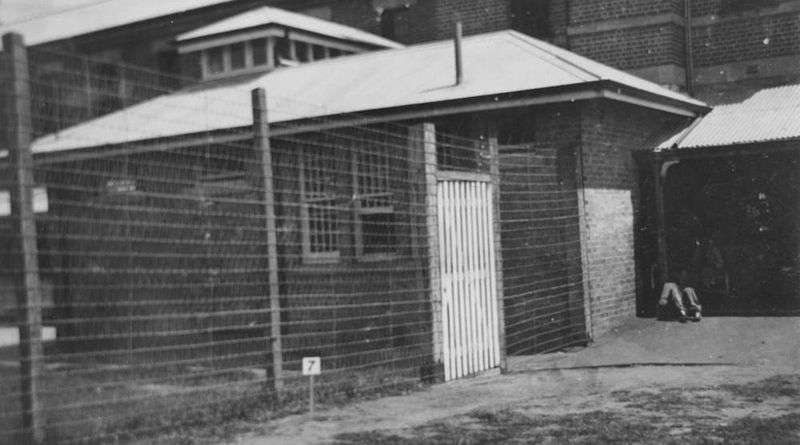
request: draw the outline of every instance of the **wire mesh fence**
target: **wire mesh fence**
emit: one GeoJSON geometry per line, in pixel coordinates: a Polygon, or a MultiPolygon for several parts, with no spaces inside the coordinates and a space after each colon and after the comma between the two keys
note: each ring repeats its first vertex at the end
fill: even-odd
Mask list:
{"type": "MultiPolygon", "coordinates": [[[[13,443],[34,433],[53,443],[107,443],[171,434],[188,426],[218,424],[237,418],[264,419],[304,409],[307,381],[300,369],[303,357],[321,357],[323,371],[317,382],[317,397],[323,404],[408,388],[443,378],[443,354],[469,370],[470,348],[489,348],[471,331],[493,329],[507,344],[492,354],[546,352],[586,341],[576,185],[561,178],[572,166],[550,147],[498,144],[497,138],[456,118],[437,118],[432,125],[404,122],[342,125],[323,117],[322,104],[301,104],[316,118],[269,125],[252,94],[203,96],[202,104],[171,102],[172,112],[132,115],[117,110],[192,82],[84,58],[31,51],[27,81],[15,78],[11,68],[21,61],[4,54],[3,103],[30,103],[29,112],[6,108],[2,117],[5,133],[0,202],[0,324],[4,342],[0,347],[0,442],[13,443]],[[491,210],[481,233],[472,234],[478,219],[466,219],[457,236],[438,236],[450,227],[437,227],[437,182],[482,183],[494,195],[481,205],[475,193],[450,207],[456,219],[480,205],[491,210]],[[458,270],[440,269],[440,250],[456,259],[486,251],[466,246],[474,239],[492,248],[497,260],[491,271],[477,269],[488,260],[461,261],[458,270]],[[20,163],[14,150],[27,150],[11,139],[23,132],[46,137],[33,143],[33,161],[20,163]],[[119,118],[100,122],[100,131],[74,132],[69,126],[115,111],[119,118]],[[253,125],[219,130],[215,123],[228,119],[232,110],[253,117],[253,125]],[[480,292],[481,307],[458,306],[459,295],[480,292]],[[189,134],[181,130],[198,119],[209,123],[209,131],[189,134]],[[34,237],[36,271],[20,260],[32,251],[24,239],[34,237]],[[19,206],[19,190],[29,190],[30,211],[19,206]],[[62,133],[81,143],[57,148],[62,133]],[[146,127],[167,129],[143,142],[146,127]],[[24,310],[32,305],[42,312],[40,322],[24,310]],[[34,342],[44,346],[42,358],[27,348],[34,342]],[[20,327],[34,331],[43,338],[19,336],[20,327]],[[473,277],[491,277],[493,283],[477,285],[473,277]],[[35,387],[19,384],[32,375],[35,387]],[[42,150],[43,139],[54,144],[42,150]]],[[[290,104],[291,98],[270,97],[271,101],[290,104]]]]}

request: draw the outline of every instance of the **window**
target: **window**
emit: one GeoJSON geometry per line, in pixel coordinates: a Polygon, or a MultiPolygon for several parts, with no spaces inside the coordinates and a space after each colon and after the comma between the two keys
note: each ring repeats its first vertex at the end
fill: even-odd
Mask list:
{"type": "Polygon", "coordinates": [[[361,258],[380,257],[395,254],[397,245],[393,199],[393,194],[391,190],[391,174],[389,153],[374,151],[357,152],[353,157],[353,174],[356,254],[361,258]]]}
{"type": "Polygon", "coordinates": [[[327,58],[326,55],[326,47],[325,47],[318,45],[313,45],[312,49],[313,57],[314,60],[322,60],[327,58]]]}
{"type": "Polygon", "coordinates": [[[205,77],[220,77],[227,73],[247,70],[257,68],[262,69],[271,67],[269,60],[270,46],[272,42],[265,38],[261,39],[255,39],[248,42],[239,42],[227,45],[209,48],[203,51],[203,65],[205,77]]]}
{"type": "Polygon", "coordinates": [[[311,262],[319,262],[334,261],[339,258],[339,228],[336,192],[337,186],[335,161],[330,153],[326,153],[322,150],[308,147],[303,152],[301,158],[300,178],[302,230],[303,234],[302,243],[304,261],[311,262]]]}
{"type": "Polygon", "coordinates": [[[268,61],[267,48],[267,39],[257,39],[251,41],[251,45],[253,58],[253,65],[256,66],[266,65],[268,61]]]}
{"type": "Polygon", "coordinates": [[[388,150],[360,149],[346,159],[341,151],[334,151],[330,148],[307,147],[303,148],[300,164],[301,217],[303,261],[307,263],[334,262],[339,260],[343,241],[352,240],[352,249],[346,250],[360,260],[381,260],[397,254],[398,238],[390,158],[388,150]],[[344,231],[348,231],[348,236],[342,236],[344,231]]]}
{"type": "Polygon", "coordinates": [[[295,41],[295,52],[297,59],[302,62],[307,62],[311,61],[310,52],[310,47],[308,43],[299,41],[295,41]]]}
{"type": "Polygon", "coordinates": [[[213,74],[217,74],[221,73],[225,71],[224,56],[224,47],[216,47],[208,50],[207,55],[207,65],[208,73],[213,74]]]}
{"type": "Polygon", "coordinates": [[[230,49],[231,69],[236,70],[244,69],[246,67],[245,50],[245,43],[238,43],[230,45],[230,49]]]}

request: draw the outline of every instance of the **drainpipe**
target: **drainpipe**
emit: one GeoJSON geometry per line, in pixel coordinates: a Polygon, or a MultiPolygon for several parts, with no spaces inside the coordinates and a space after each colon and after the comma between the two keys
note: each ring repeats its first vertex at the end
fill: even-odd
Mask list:
{"type": "Polygon", "coordinates": [[[685,83],[686,93],[692,97],[694,93],[693,88],[693,75],[692,48],[692,25],[691,0],[684,0],[685,39],[685,83]]]}

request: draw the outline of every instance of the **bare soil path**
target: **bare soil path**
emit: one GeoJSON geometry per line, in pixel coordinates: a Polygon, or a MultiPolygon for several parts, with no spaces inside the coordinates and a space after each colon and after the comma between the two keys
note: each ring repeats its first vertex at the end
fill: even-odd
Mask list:
{"type": "Polygon", "coordinates": [[[589,347],[572,352],[510,358],[508,374],[492,372],[476,377],[439,385],[415,393],[318,411],[316,416],[296,415],[258,426],[259,433],[240,436],[231,443],[252,445],[285,444],[358,444],[387,443],[398,444],[563,443],[800,443],[800,317],[764,318],[718,317],[687,324],[661,322],[638,318],[598,339],[589,347]]]}

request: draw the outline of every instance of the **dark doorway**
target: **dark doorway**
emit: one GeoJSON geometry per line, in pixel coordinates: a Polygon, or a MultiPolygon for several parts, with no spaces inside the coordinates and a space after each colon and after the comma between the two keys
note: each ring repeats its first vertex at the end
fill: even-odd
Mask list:
{"type": "Polygon", "coordinates": [[[799,312],[800,308],[798,277],[798,226],[800,215],[798,211],[798,152],[794,150],[755,155],[736,155],[699,159],[685,159],[669,167],[664,182],[665,221],[669,270],[688,269],[701,296],[707,314],[732,315],[781,315],[799,312]]]}

